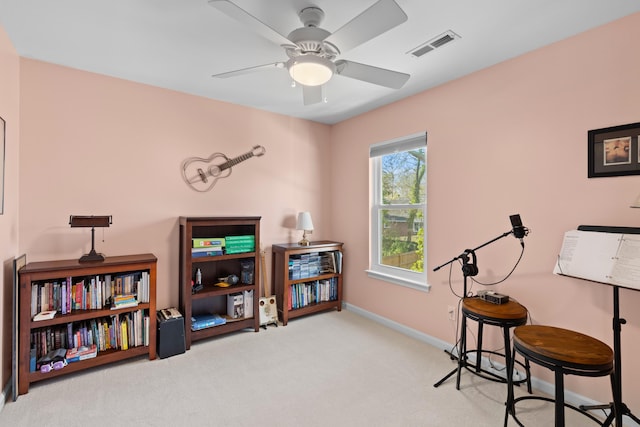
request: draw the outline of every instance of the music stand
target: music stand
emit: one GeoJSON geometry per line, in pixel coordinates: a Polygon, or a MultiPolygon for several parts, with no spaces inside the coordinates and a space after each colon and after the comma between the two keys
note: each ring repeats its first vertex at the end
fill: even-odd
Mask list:
{"type": "MultiPolygon", "coordinates": [[[[628,407],[622,400],[622,383],[621,338],[621,326],[626,323],[626,319],[620,317],[619,296],[619,285],[611,285],[613,289],[613,320],[614,342],[614,394],[614,402],[602,405],[581,405],[579,409],[586,410],[610,409],[610,413],[602,425],[603,427],[610,426],[615,418],[616,426],[622,426],[622,416],[626,415],[640,425],[640,419],[631,413],[631,411],[628,407]]],[[[604,232],[622,234],[640,234],[640,228],[632,227],[618,227],[596,226],[580,225],[577,230],[582,231],[604,232]]]]}
{"type": "Polygon", "coordinates": [[[621,355],[621,325],[626,324],[626,319],[620,318],[619,309],[619,286],[613,284],[613,307],[614,353],[614,394],[615,392],[614,401],[608,404],[598,405],[580,405],[580,409],[585,410],[610,409],[610,413],[602,425],[603,427],[610,426],[614,418],[617,426],[622,426],[622,416],[626,415],[640,425],[640,419],[633,415],[627,405],[622,402],[622,376],[621,372],[622,368],[621,355]]]}

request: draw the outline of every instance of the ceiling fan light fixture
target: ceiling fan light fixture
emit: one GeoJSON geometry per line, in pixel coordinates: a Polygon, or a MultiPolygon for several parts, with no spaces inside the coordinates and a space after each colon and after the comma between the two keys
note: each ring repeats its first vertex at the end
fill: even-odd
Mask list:
{"type": "Polygon", "coordinates": [[[289,74],[294,81],[305,86],[319,86],[324,84],[331,79],[335,71],[335,65],[328,59],[312,54],[306,54],[290,59],[288,66],[289,74]]]}

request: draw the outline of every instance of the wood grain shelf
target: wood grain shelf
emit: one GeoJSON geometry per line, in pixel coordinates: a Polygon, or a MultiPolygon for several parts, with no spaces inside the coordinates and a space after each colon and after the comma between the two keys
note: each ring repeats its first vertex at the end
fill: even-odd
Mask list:
{"type": "Polygon", "coordinates": [[[19,394],[26,394],[31,383],[65,375],[91,368],[127,359],[146,355],[151,359],[156,359],[156,291],[157,259],[152,253],[122,256],[106,257],[104,261],[81,263],[77,260],[60,260],[29,263],[19,271],[20,280],[19,299],[19,339],[18,390],[19,394]],[[54,328],[69,324],[77,325],[95,319],[103,319],[135,312],[141,309],[148,318],[148,345],[130,347],[126,350],[114,349],[98,351],[96,357],[71,363],[61,369],[43,373],[39,371],[31,372],[30,355],[32,332],[54,328]],[[61,281],[70,278],[74,281],[97,276],[143,273],[148,273],[149,283],[149,302],[140,303],[136,306],[112,310],[108,307],[100,309],[72,310],[67,314],[57,313],[54,318],[40,321],[32,321],[32,285],[40,286],[46,282],[61,281]]]}
{"type": "Polygon", "coordinates": [[[343,279],[342,268],[342,257],[343,243],[331,241],[316,241],[307,246],[302,246],[298,244],[278,244],[272,246],[273,278],[276,290],[276,299],[280,319],[285,327],[290,319],[310,314],[333,309],[341,311],[342,305],[342,283],[343,279]],[[319,272],[294,279],[291,271],[294,260],[311,255],[325,256],[332,253],[340,256],[334,257],[335,269],[331,272],[319,272]],[[306,305],[294,304],[292,300],[295,296],[295,291],[292,287],[298,285],[303,287],[306,283],[312,285],[318,282],[330,282],[333,290],[329,300],[305,301],[306,305]]]}
{"type": "Polygon", "coordinates": [[[186,350],[190,349],[192,342],[245,329],[252,329],[259,332],[259,317],[258,313],[260,265],[259,260],[260,236],[260,217],[179,217],[180,231],[179,268],[180,308],[185,320],[185,338],[186,350]],[[226,315],[226,301],[228,295],[253,291],[253,316],[246,318],[229,320],[224,324],[193,331],[191,318],[195,314],[215,314],[226,315]],[[192,239],[224,238],[228,236],[252,236],[255,243],[253,251],[248,252],[199,257],[192,257],[192,239]],[[214,286],[219,282],[219,278],[235,275],[241,278],[241,265],[243,261],[253,261],[253,283],[239,284],[224,287],[214,286]],[[201,270],[203,288],[196,292],[192,292],[193,283],[197,269],[201,270]]]}

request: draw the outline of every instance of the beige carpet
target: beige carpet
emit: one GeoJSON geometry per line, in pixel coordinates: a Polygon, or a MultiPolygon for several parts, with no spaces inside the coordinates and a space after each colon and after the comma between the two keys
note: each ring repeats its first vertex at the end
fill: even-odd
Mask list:
{"type": "MultiPolygon", "coordinates": [[[[195,343],[185,354],[153,361],[141,358],[32,385],[28,394],[19,397],[16,402],[7,402],[0,414],[0,426],[67,426],[281,426],[503,426],[506,385],[482,379],[468,372],[463,373],[460,391],[455,389],[455,376],[436,389],[432,385],[455,366],[444,352],[349,311],[321,313],[293,320],[285,327],[270,327],[257,333],[247,331],[195,343]]],[[[551,403],[523,402],[519,415],[526,426],[553,426],[553,409],[551,403]]],[[[567,426],[595,425],[580,415],[567,410],[567,426]]],[[[525,391],[517,388],[517,396],[525,391]]]]}

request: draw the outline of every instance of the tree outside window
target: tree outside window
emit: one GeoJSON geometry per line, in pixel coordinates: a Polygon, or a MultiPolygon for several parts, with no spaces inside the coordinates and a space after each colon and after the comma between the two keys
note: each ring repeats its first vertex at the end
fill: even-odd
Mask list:
{"type": "Polygon", "coordinates": [[[423,208],[426,197],[426,176],[425,149],[418,149],[389,154],[382,157],[382,206],[380,220],[382,221],[381,264],[415,271],[422,272],[424,264],[424,221],[423,208]]]}
{"type": "Polygon", "coordinates": [[[422,133],[370,146],[371,172],[371,233],[370,238],[371,252],[369,276],[418,289],[427,289],[425,266],[426,249],[425,245],[426,225],[426,182],[427,178],[426,155],[426,133],[422,133]]]}

